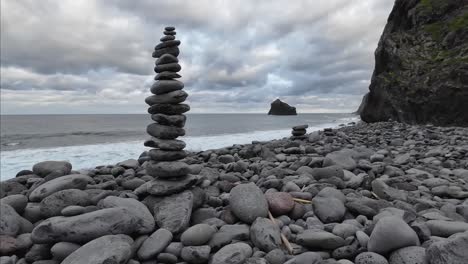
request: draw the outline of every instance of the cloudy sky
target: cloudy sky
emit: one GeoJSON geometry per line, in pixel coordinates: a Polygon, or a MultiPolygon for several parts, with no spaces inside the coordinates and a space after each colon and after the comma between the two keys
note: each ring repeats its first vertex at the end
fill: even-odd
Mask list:
{"type": "Polygon", "coordinates": [[[297,0],[293,1],[265,0],[184,0],[86,0],[1,0],[1,114],[104,113],[145,113],[147,107],[144,102],[154,78],[152,51],[162,35],[163,26],[170,25],[176,26],[178,40],[182,41],[180,59],[182,68],[181,72],[193,113],[220,112],[266,112],[274,99],[279,98],[297,107],[299,112],[352,112],[358,107],[363,94],[367,91],[374,64],[373,54],[393,4],[393,0],[297,0]]]}

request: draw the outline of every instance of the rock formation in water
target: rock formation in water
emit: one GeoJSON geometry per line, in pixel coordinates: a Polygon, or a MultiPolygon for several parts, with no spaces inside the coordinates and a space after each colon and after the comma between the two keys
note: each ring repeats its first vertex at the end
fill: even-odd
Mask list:
{"type": "Polygon", "coordinates": [[[271,107],[268,113],[268,115],[297,115],[296,110],[296,108],[291,106],[286,103],[281,101],[280,99],[276,99],[275,101],[271,103],[271,107]]]}
{"type": "Polygon", "coordinates": [[[370,86],[367,100],[360,114],[362,119],[367,122],[374,122],[392,119],[402,122],[413,123],[430,123],[438,125],[449,125],[468,126],[468,0],[397,0],[391,13],[375,53],[375,67],[370,86]]]}

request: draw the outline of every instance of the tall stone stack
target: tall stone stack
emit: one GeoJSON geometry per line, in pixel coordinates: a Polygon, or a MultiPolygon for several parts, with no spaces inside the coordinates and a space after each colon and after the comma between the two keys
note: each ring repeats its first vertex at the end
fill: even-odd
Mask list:
{"type": "Polygon", "coordinates": [[[180,41],[175,39],[176,32],[174,27],[166,27],[161,42],[156,46],[152,56],[157,59],[154,70],[157,74],[155,77],[155,82],[151,87],[151,95],[144,100],[150,106],[148,112],[155,122],[147,126],[147,133],[153,137],[145,142],[145,146],[153,148],[148,153],[151,160],[147,168],[148,174],[159,179],[170,180],[184,180],[187,176],[189,172],[189,167],[186,163],[179,161],[187,156],[184,150],[186,143],[175,138],[185,135],[184,127],[186,120],[185,112],[189,111],[189,105],[183,103],[186,99],[188,95],[183,89],[185,84],[175,79],[182,77],[177,73],[181,70],[178,59],[180,41]]]}

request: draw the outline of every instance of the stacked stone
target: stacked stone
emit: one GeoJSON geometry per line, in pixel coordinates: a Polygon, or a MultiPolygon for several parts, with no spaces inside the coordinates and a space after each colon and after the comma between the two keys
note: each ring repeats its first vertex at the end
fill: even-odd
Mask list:
{"type": "Polygon", "coordinates": [[[156,46],[152,56],[157,59],[154,70],[157,74],[154,78],[156,82],[152,85],[151,90],[152,95],[146,98],[145,101],[149,106],[148,112],[155,122],[147,126],[147,133],[153,137],[145,142],[145,146],[153,148],[148,152],[150,159],[147,169],[147,173],[152,176],[160,179],[171,180],[184,180],[189,172],[189,166],[180,160],[186,157],[187,153],[183,150],[186,146],[185,142],[176,139],[177,137],[185,135],[184,127],[186,120],[185,112],[189,111],[189,105],[183,103],[186,99],[188,95],[183,89],[185,84],[175,79],[182,77],[177,73],[181,70],[178,59],[180,41],[175,39],[176,32],[174,27],[166,27],[161,42],[156,46]]]}
{"type": "Polygon", "coordinates": [[[308,127],[308,125],[301,125],[299,126],[294,126],[292,129],[292,136],[295,137],[301,137],[305,135],[307,131],[306,130],[308,127]]]}

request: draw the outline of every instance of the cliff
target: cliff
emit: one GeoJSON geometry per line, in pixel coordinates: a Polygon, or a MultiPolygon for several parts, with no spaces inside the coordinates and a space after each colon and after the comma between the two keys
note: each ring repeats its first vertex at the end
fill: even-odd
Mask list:
{"type": "Polygon", "coordinates": [[[468,0],[396,0],[388,21],[375,52],[375,66],[368,94],[360,114],[362,119],[367,122],[385,121],[391,119],[402,122],[411,123],[431,123],[437,125],[447,125],[468,126],[468,0]]]}
{"type": "Polygon", "coordinates": [[[268,113],[268,115],[297,115],[296,110],[296,108],[291,106],[284,102],[278,99],[275,100],[275,101],[271,103],[271,107],[268,113]]]}

